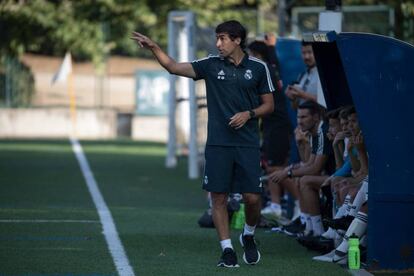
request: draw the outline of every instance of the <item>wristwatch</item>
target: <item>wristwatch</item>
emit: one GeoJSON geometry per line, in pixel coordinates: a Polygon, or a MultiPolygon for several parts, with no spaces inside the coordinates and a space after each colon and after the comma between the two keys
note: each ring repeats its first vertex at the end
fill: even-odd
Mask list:
{"type": "Polygon", "coordinates": [[[287,176],[290,178],[294,177],[293,176],[292,169],[289,169],[287,172],[287,176]]]}
{"type": "Polygon", "coordinates": [[[249,110],[250,119],[255,118],[256,114],[255,114],[254,110],[249,110]]]}

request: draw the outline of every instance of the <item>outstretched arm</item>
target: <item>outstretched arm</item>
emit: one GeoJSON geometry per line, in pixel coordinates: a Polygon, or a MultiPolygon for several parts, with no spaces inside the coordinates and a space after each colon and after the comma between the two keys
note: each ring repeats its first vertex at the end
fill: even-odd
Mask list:
{"type": "Polygon", "coordinates": [[[161,66],[163,66],[169,73],[177,75],[191,78],[195,78],[196,74],[190,62],[178,63],[164,52],[156,43],[146,36],[138,32],[133,32],[132,36],[131,38],[136,41],[141,48],[145,48],[150,50],[156,58],[161,66]]]}

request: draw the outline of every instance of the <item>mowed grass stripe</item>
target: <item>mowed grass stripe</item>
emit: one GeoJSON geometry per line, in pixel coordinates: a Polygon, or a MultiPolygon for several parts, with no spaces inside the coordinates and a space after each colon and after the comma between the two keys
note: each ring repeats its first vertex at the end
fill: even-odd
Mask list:
{"type": "MultiPolygon", "coordinates": [[[[99,220],[99,219],[68,141],[58,141],[0,140],[0,219],[79,220],[99,220]]],[[[65,274],[78,275],[94,274],[105,275],[115,275],[116,271],[102,235],[102,226],[97,223],[1,223],[0,227],[0,275],[20,275],[24,274],[51,275],[65,274]]]]}

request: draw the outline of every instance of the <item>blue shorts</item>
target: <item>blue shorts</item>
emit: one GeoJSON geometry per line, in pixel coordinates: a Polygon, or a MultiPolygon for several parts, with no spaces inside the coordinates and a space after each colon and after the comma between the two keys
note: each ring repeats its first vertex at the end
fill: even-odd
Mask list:
{"type": "Polygon", "coordinates": [[[259,148],[248,147],[224,146],[206,146],[205,153],[205,169],[202,186],[206,191],[220,193],[262,193],[262,184],[260,180],[261,173],[260,160],[260,152],[259,148]]]}

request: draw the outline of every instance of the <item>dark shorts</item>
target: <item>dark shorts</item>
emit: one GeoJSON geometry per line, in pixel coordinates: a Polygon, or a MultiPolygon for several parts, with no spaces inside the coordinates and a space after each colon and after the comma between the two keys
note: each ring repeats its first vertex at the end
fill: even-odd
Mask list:
{"type": "Polygon", "coordinates": [[[207,191],[221,193],[262,193],[262,184],[260,180],[261,173],[260,160],[260,151],[258,148],[242,147],[220,146],[206,146],[205,153],[205,169],[202,186],[207,191]]]}
{"type": "Polygon", "coordinates": [[[288,159],[290,148],[290,142],[292,135],[290,128],[286,127],[280,128],[273,128],[264,130],[263,139],[262,150],[265,158],[269,166],[281,166],[285,165],[288,159]]]}

